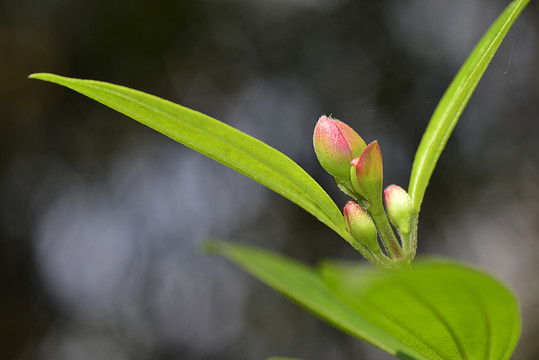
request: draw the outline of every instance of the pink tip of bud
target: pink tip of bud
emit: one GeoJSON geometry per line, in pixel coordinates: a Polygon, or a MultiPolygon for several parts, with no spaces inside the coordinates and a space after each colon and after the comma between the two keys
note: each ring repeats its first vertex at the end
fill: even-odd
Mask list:
{"type": "Polygon", "coordinates": [[[395,197],[401,195],[404,190],[400,186],[396,185],[392,184],[394,185],[389,185],[384,191],[384,199],[385,203],[388,208],[392,205],[390,199],[395,197]]]}
{"type": "Polygon", "coordinates": [[[350,146],[341,130],[341,127],[337,125],[342,122],[325,116],[321,116],[315,128],[314,135],[315,149],[321,145],[327,148],[328,152],[331,151],[331,155],[338,157],[342,156],[352,158],[352,152],[350,146]]]}
{"type": "Polygon", "coordinates": [[[365,142],[361,138],[354,130],[344,123],[338,120],[323,115],[318,121],[315,128],[313,138],[313,143],[316,154],[321,164],[328,173],[342,180],[348,180],[349,172],[349,163],[352,158],[357,157],[362,153],[366,146],[365,142]]]}
{"type": "Polygon", "coordinates": [[[382,157],[380,148],[376,140],[367,145],[367,146],[361,155],[356,166],[359,172],[378,173],[380,176],[382,173],[382,157]]]}

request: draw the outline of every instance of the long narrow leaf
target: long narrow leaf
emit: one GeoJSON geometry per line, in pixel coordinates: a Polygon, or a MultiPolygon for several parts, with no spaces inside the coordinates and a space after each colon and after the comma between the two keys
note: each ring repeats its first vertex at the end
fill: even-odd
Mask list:
{"type": "Polygon", "coordinates": [[[40,73],[31,75],[31,77],[65,86],[106,105],[203,154],[257,181],[292,201],[319,219],[346,239],[349,235],[345,228],[341,212],[320,185],[291,159],[275,149],[256,139],[230,126],[201,113],[152,95],[121,86],[103,82],[68,78],[52,74],[40,73]]]}
{"type": "Polygon", "coordinates": [[[409,192],[413,202],[414,209],[419,213],[422,201],[432,173],[441,154],[454,128],[477,85],[491,60],[508,31],[521,12],[530,0],[515,0],[509,4],[482,38],[461,68],[442,98],[435,111],[424,134],[416,154],[412,170],[409,187],[409,192]]]}

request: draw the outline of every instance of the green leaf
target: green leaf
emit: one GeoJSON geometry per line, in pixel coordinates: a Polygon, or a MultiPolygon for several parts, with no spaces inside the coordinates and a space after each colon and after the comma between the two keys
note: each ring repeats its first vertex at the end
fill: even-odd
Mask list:
{"type": "Polygon", "coordinates": [[[449,137],[483,74],[506,34],[523,9],[528,4],[529,0],[516,0],[510,3],[489,29],[476,46],[455,77],[436,108],[417,150],[413,165],[408,192],[413,200],[414,210],[419,213],[422,201],[432,173],[449,137]]]}
{"type": "Polygon", "coordinates": [[[291,159],[275,149],[256,139],[234,128],[201,113],[148,94],[124,87],[104,82],[68,78],[52,74],[40,73],[29,77],[63,85],[106,105],[207,156],[259,182],[297,204],[316,217],[350,242],[350,236],[346,230],[341,212],[320,185],[291,159]]]}
{"type": "Polygon", "coordinates": [[[318,271],[291,259],[263,250],[243,245],[212,241],[208,243],[208,250],[221,254],[251,274],[324,320],[345,332],[370,343],[402,359],[484,360],[500,360],[509,359],[519,338],[521,327],[518,304],[511,292],[501,283],[487,274],[463,264],[441,259],[417,261],[413,269],[389,272],[380,272],[364,265],[329,262],[323,263],[318,271]]]}
{"type": "Polygon", "coordinates": [[[417,350],[432,359],[459,360],[488,359],[497,360],[509,359],[519,338],[521,327],[518,305],[513,295],[499,282],[483,272],[461,264],[444,260],[424,260],[415,263],[414,269],[389,273],[375,272],[356,265],[346,265],[329,262],[322,266],[321,273],[333,294],[368,321],[384,330],[405,344],[417,350]]]}
{"type": "Polygon", "coordinates": [[[374,345],[387,352],[403,359],[415,359],[428,360],[428,358],[410,347],[405,345],[369,321],[352,308],[337,298],[326,285],[318,272],[314,269],[293,260],[274,253],[243,245],[226,243],[218,241],[212,241],[207,244],[208,251],[216,252],[234,262],[248,272],[316,315],[341,330],[374,345]]]}

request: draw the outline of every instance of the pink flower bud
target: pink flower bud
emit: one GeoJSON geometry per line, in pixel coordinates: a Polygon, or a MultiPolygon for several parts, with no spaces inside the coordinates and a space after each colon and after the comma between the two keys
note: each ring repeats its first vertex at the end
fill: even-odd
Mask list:
{"type": "Polygon", "coordinates": [[[342,183],[349,184],[350,162],[353,158],[360,156],[366,146],[365,142],[354,130],[344,123],[338,120],[323,115],[318,121],[314,130],[313,143],[315,152],[320,163],[324,169],[342,183]]]}
{"type": "Polygon", "coordinates": [[[345,223],[348,230],[357,241],[375,254],[379,254],[381,251],[377,239],[377,229],[373,221],[367,212],[355,201],[351,200],[346,205],[343,212],[344,213],[345,223]]]}
{"type": "Polygon", "coordinates": [[[389,185],[384,192],[384,198],[387,212],[390,220],[400,233],[407,235],[410,233],[412,219],[413,215],[412,200],[407,192],[399,186],[395,185],[389,185]]]}
{"type": "Polygon", "coordinates": [[[360,195],[367,200],[371,206],[381,206],[382,197],[383,171],[382,157],[380,148],[377,141],[373,141],[364,150],[360,158],[356,158],[351,161],[352,168],[351,171],[351,176],[353,189],[360,195]]]}

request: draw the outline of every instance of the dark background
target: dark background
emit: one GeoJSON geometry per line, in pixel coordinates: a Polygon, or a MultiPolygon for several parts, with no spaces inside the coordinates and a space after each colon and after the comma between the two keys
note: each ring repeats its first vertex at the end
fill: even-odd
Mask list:
{"type": "MultiPolygon", "coordinates": [[[[4,0],[0,7],[0,359],[84,360],[89,359],[262,359],[275,354],[311,359],[389,359],[388,355],[343,334],[316,319],[221,258],[205,255],[198,249],[208,236],[263,246],[313,264],[325,257],[360,259],[353,249],[303,210],[260,185],[84,97],[60,87],[27,79],[32,72],[51,72],[74,77],[98,79],[133,87],[202,111],[267,142],[300,163],[342,207],[346,201],[316,161],[311,140],[314,125],[320,114],[331,114],[353,126],[367,142],[378,139],[384,155],[385,185],[396,183],[406,188],[415,150],[434,107],[470,50],[509,1],[493,0],[398,0],[376,1],[342,0],[275,0],[130,1],[4,0]]],[[[442,156],[425,197],[420,220],[419,254],[440,254],[477,264],[503,279],[518,295],[522,306],[523,332],[515,359],[539,359],[539,141],[539,8],[533,0],[509,33],[472,98],[442,156]]]]}

